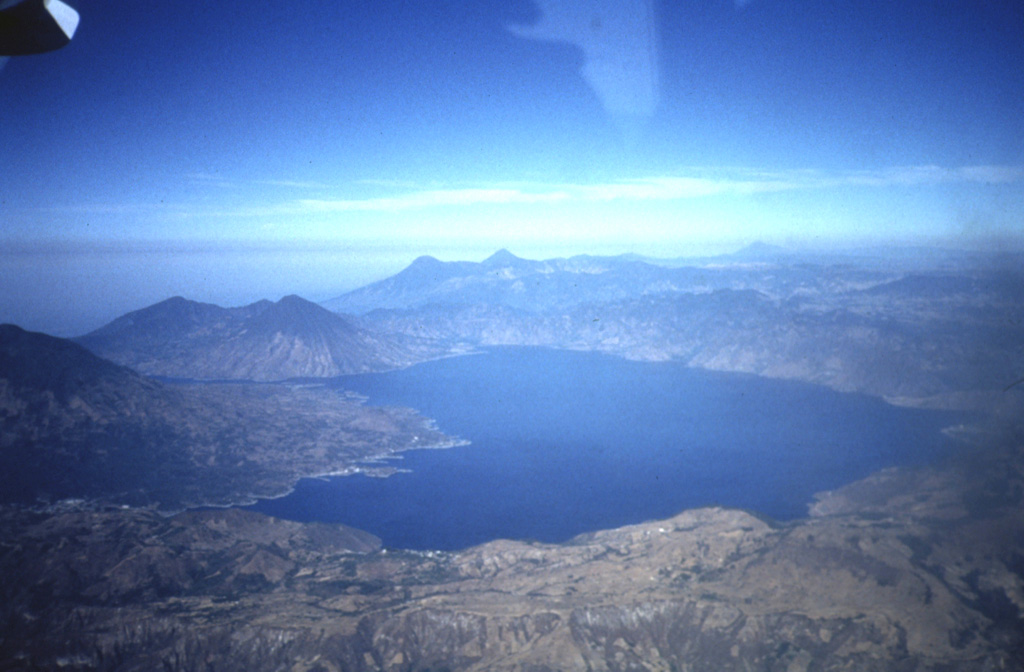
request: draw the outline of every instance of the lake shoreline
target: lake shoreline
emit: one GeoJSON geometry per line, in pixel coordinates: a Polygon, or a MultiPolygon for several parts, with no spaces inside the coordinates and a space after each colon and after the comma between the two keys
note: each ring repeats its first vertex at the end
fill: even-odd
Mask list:
{"type": "MultiPolygon", "coordinates": [[[[867,466],[890,467],[894,463],[882,455],[888,443],[890,448],[908,442],[897,438],[901,423],[893,420],[901,414],[917,418],[910,424],[927,424],[932,443],[938,444],[948,438],[942,431],[963,423],[963,414],[895,406],[875,396],[836,391],[815,383],[767,378],[755,374],[708,371],[676,362],[638,362],[603,353],[512,346],[507,348],[489,348],[477,353],[491,358],[448,358],[397,371],[340,377],[330,383],[367,399],[368,405],[412,407],[447,433],[467,438],[475,447],[473,462],[486,463],[493,459],[493,450],[509,451],[509,445],[494,447],[494,435],[481,435],[459,423],[472,420],[475,411],[462,412],[458,421],[448,415],[455,408],[478,404],[479,413],[500,409],[492,420],[508,430],[511,442],[531,447],[511,462],[474,471],[460,459],[437,458],[449,467],[431,466],[439,461],[413,450],[403,451],[401,472],[393,472],[376,481],[402,479],[403,485],[388,484],[383,488],[396,498],[420,497],[423,501],[414,508],[430,505],[431,496],[407,491],[431,486],[409,485],[423,477],[435,479],[437,495],[457,502],[438,509],[435,518],[448,518],[464,510],[492,506],[488,500],[520,497],[509,484],[519,481],[539,495],[571,489],[600,472],[600,482],[629,509],[629,499],[657,498],[644,491],[665,492],[664,480],[679,461],[694,463],[695,473],[709,473],[725,485],[724,495],[683,502],[673,509],[654,507],[650,513],[596,523],[573,533],[557,535],[560,541],[580,533],[674,515],[682,510],[714,505],[753,511],[781,522],[806,518],[816,494],[841,487],[875,472],[867,466]],[[786,432],[770,426],[765,416],[781,413],[786,404],[771,405],[779,390],[794,396],[789,407],[824,405],[806,424],[819,426],[818,434],[797,432],[789,437],[790,443],[800,445],[805,454],[787,457],[791,468],[815,457],[812,435],[825,437],[845,462],[824,468],[822,487],[808,488],[806,482],[796,489],[804,495],[787,503],[784,495],[769,495],[764,506],[747,498],[743,490],[758,489],[756,485],[739,486],[720,464],[696,464],[710,457],[691,451],[684,460],[673,460],[655,451],[649,455],[633,445],[639,432],[654,431],[653,441],[672,447],[704,422],[740,425],[745,423],[714,416],[724,407],[746,408],[745,403],[761,404],[755,427],[746,433],[718,439],[710,453],[732,454],[729,460],[763,462],[766,456],[743,456],[744,446],[786,432]],[[574,412],[588,414],[581,437],[574,438],[575,429],[564,428],[548,443],[559,447],[562,463],[551,466],[536,466],[546,451],[535,447],[541,439],[531,433],[530,425],[555,421],[562,400],[589,395],[587,401],[571,403],[574,412]],[[857,441],[841,435],[856,431],[857,422],[844,420],[844,427],[831,427],[830,408],[850,404],[882,422],[883,434],[864,443],[875,453],[859,468],[857,441]],[[681,391],[681,381],[720,388],[718,401],[707,401],[700,412],[671,429],[650,429],[651,419],[686,414],[685,408],[673,406],[675,397],[698,393],[681,391]],[[587,366],[610,379],[591,382],[570,391],[545,387],[548,378],[570,380],[582,372],[587,366]],[[600,426],[608,416],[628,415],[638,432],[600,426]],[[587,404],[601,405],[600,389],[608,393],[616,387],[627,387],[621,400],[595,410],[587,404]],[[649,486],[622,486],[615,483],[619,474],[637,469],[639,480],[648,479],[649,486]],[[388,377],[397,379],[388,395],[365,386],[388,377]],[[447,489],[480,489],[478,499],[453,497],[447,489]],[[427,398],[420,400],[406,396],[410,380],[422,379],[415,383],[427,398]],[[637,408],[653,404],[656,415],[644,419],[637,408]],[[648,399],[651,384],[663,391],[648,399]],[[620,464],[608,464],[632,454],[636,450],[641,451],[620,464]],[[565,451],[576,451],[580,458],[565,457],[565,451]],[[643,385],[629,382],[631,377],[648,381],[643,385]],[[518,399],[531,407],[517,411],[518,399]],[[472,471],[468,485],[459,480],[472,471]],[[606,442],[603,435],[606,430],[615,436],[606,442]],[[741,493],[738,502],[726,493],[741,493]],[[544,373],[528,371],[537,364],[544,373]],[[573,443],[591,447],[591,454],[573,443]],[[495,364],[500,370],[482,372],[495,364]],[[607,455],[627,450],[617,458],[607,455]],[[532,470],[523,468],[523,463],[533,464],[532,470]],[[949,422],[934,422],[944,416],[949,422]],[[489,482],[487,488],[475,484],[489,482]]],[[[370,531],[385,539],[388,546],[402,548],[452,548],[441,544],[405,545],[392,540],[369,519],[347,516],[332,520],[282,510],[277,504],[258,504],[252,509],[280,517],[341,523],[370,531]]],[[[279,503],[289,497],[323,499],[330,486],[359,491],[363,497],[372,486],[359,482],[359,472],[352,470],[343,477],[327,477],[328,488],[311,483],[316,477],[300,479],[289,496],[273,500],[279,503]]],[[[551,510],[565,510],[569,516],[593,520],[587,504],[557,494],[551,510]]],[[[775,473],[765,487],[788,493],[797,479],[775,473]]],[[[542,541],[557,541],[550,531],[540,534],[498,534],[495,538],[536,538],[542,541]]],[[[494,514],[495,520],[518,516],[509,506],[494,514]]],[[[922,456],[905,455],[907,464],[922,464],[922,456]]],[[[380,507],[387,507],[390,496],[376,501],[380,507]]],[[[364,509],[363,504],[351,503],[344,506],[364,509]]],[[[678,481],[695,483],[693,475],[678,481]]],[[[477,522],[481,529],[488,527],[487,521],[477,522]]],[[[766,468],[755,463],[750,470],[766,468]]]]}

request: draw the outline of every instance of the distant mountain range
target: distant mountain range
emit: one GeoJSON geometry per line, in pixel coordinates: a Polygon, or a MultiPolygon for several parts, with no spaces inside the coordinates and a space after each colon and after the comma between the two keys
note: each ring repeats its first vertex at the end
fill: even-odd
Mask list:
{"type": "Polygon", "coordinates": [[[482,262],[445,262],[422,256],[397,275],[325,302],[325,307],[362,315],[359,324],[378,332],[428,339],[457,350],[489,345],[531,345],[607,352],[635,359],[682,361],[697,367],[803,380],[847,391],[860,391],[910,403],[959,408],[991,404],[992,395],[1014,379],[1006,371],[1024,368],[1024,271],[975,257],[913,255],[906,264],[855,255],[805,255],[758,243],[733,254],[696,260],[653,263],[638,257],[577,257],[539,261],[524,260],[503,249],[482,262]],[[929,258],[939,260],[941,269],[921,270],[929,258]]]}
{"type": "Polygon", "coordinates": [[[128,314],[76,340],[95,353],[147,375],[184,379],[274,381],[389,370],[490,345],[530,345],[606,352],[633,359],[683,361],[691,366],[807,381],[845,391],[863,392],[910,404],[952,408],[976,408],[992,404],[994,395],[1024,372],[1024,271],[997,255],[911,254],[906,261],[851,254],[802,254],[757,243],[732,254],[688,260],[649,260],[631,255],[527,260],[502,249],[481,262],[446,262],[424,255],[398,274],[317,305],[296,296],[229,309],[176,297],[128,314]]]}
{"type": "MultiPolygon", "coordinates": [[[[419,257],[407,268],[394,276],[324,302],[325,307],[342,313],[361,314],[378,309],[409,309],[437,305],[480,305],[505,306],[530,312],[538,312],[598,301],[612,301],[637,296],[675,291],[707,291],[724,288],[745,289],[750,287],[749,279],[742,274],[730,277],[707,271],[704,265],[663,266],[635,256],[597,257],[585,255],[539,261],[522,259],[503,249],[481,262],[443,262],[428,256],[419,257]]],[[[733,265],[741,265],[758,254],[760,247],[735,259],[733,265]]],[[[705,262],[721,264],[721,257],[705,262]]]]}
{"type": "Polygon", "coordinates": [[[905,264],[856,254],[807,255],[758,243],[732,254],[689,260],[647,260],[632,255],[528,260],[501,250],[481,262],[445,262],[424,255],[396,275],[317,305],[296,296],[229,309],[177,297],[127,315],[75,340],[101,356],[146,374],[186,379],[267,381],[326,377],[391,369],[488,345],[529,345],[600,351],[635,359],[681,361],[693,366],[799,380],[931,406],[969,408],[991,404],[993,394],[1024,374],[1024,272],[997,256],[914,253],[905,264]]]}
{"type": "Polygon", "coordinates": [[[360,463],[405,449],[448,444],[452,442],[411,410],[371,408],[325,388],[260,385],[165,385],[98,357],[74,342],[0,324],[0,503],[83,498],[172,510],[203,504],[229,504],[284,493],[301,477],[357,469],[360,463]]]}
{"type": "Polygon", "coordinates": [[[312,377],[326,377],[391,369],[425,359],[435,352],[429,346],[404,336],[388,336],[355,326],[347,319],[297,296],[288,296],[275,303],[266,300],[236,308],[225,308],[175,297],[149,307],[126,314],[107,325],[75,340],[97,354],[148,375],[207,380],[237,379],[267,381],[312,377]]]}
{"type": "Polygon", "coordinates": [[[935,267],[924,254],[908,266],[856,258],[813,258],[757,247],[728,257],[655,264],[635,257],[593,257],[532,261],[501,251],[480,264],[421,258],[400,274],[338,298],[332,305],[361,315],[339,316],[297,297],[227,309],[177,298],[127,315],[74,342],[3,325],[0,332],[0,669],[451,670],[674,669],[1018,669],[1024,656],[1024,487],[1021,388],[1002,390],[1024,373],[1024,274],[1018,265],[943,256],[935,267]],[[986,419],[953,429],[961,451],[940,465],[888,470],[815,498],[809,518],[778,525],[747,512],[714,508],[685,511],[669,519],[587,534],[557,545],[502,539],[455,553],[382,549],[374,536],[341,526],[284,522],[237,510],[160,514],[205,504],[224,505],[285,492],[302,476],[360,470],[385,475],[394,467],[366,462],[412,448],[453,443],[413,410],[369,407],[342,393],[311,384],[166,384],[101,358],[83,345],[154,375],[183,378],[273,380],[388,368],[492,344],[524,344],[603,351],[626,357],[800,379],[917,404],[988,410],[986,419]]]}

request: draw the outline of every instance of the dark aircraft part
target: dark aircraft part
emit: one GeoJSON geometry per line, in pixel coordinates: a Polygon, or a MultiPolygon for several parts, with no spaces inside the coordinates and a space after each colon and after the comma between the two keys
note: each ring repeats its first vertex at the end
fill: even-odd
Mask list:
{"type": "Polygon", "coordinates": [[[70,42],[79,22],[79,15],[74,9],[59,0],[0,0],[0,56],[24,55],[41,53],[61,48],[70,42]]]}

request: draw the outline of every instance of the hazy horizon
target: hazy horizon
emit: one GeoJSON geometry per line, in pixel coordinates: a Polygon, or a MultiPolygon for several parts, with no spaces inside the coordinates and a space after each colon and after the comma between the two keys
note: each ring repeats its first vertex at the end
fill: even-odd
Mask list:
{"type": "Polygon", "coordinates": [[[963,248],[1021,247],[1024,198],[1024,47],[1024,18],[1011,7],[874,0],[794,7],[771,0],[682,2],[517,0],[511,3],[306,3],[300,13],[266,0],[189,9],[157,2],[112,6],[92,0],[76,1],[82,21],[71,45],[50,54],[12,59],[0,74],[0,115],[6,125],[0,160],[5,169],[0,205],[0,320],[67,335],[89,330],[125,312],[176,294],[229,306],[294,293],[320,300],[398,272],[419,254],[478,261],[501,247],[528,258],[629,253],[666,257],[727,252],[758,240],[791,247],[935,245],[963,248]]]}
{"type": "MultiPolygon", "coordinates": [[[[21,289],[0,296],[0,323],[12,323],[26,329],[63,337],[81,336],[129,312],[141,309],[175,296],[225,307],[235,307],[296,294],[317,304],[399,273],[419,256],[432,256],[443,261],[481,261],[503,248],[524,259],[545,260],[585,255],[612,257],[632,253],[652,260],[695,259],[731,254],[763,240],[755,240],[743,245],[695,245],[678,254],[636,252],[636,248],[625,250],[570,251],[549,256],[540,249],[534,255],[513,247],[462,251],[449,249],[384,251],[311,248],[289,246],[257,248],[224,246],[199,249],[189,244],[139,250],[112,247],[78,250],[41,245],[8,252],[0,262],[0,277],[5,287],[21,289]],[[20,264],[47,266],[53,273],[40,285],[43,274],[38,272],[27,281],[15,275],[20,264]],[[47,299],[54,290],[64,292],[67,300],[58,304],[47,299]],[[209,279],[216,271],[222,275],[216,282],[209,279]]],[[[778,246],[789,252],[853,254],[866,252],[890,257],[935,252],[1024,253],[1024,248],[988,247],[960,248],[923,240],[921,245],[886,246],[868,241],[862,245],[838,246],[778,246]]]]}

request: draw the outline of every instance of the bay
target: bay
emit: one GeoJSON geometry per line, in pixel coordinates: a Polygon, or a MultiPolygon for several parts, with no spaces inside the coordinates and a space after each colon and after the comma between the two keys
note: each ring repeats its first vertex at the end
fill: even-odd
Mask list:
{"type": "Polygon", "coordinates": [[[246,507],[291,520],[337,522],[373,532],[389,547],[413,549],[457,549],[499,538],[560,542],[584,532],[669,517],[687,508],[717,504],[748,509],[781,521],[803,516],[815,492],[833,489],[889,466],[924,464],[937,460],[952,448],[941,428],[963,421],[959,414],[895,407],[867,395],[840,393],[815,385],[688,368],[678,363],[635,362],[601,354],[508,346],[468,356],[439,360],[392,372],[342,377],[332,384],[367,396],[370,404],[409,406],[434,419],[441,430],[471,443],[450,449],[407,451],[392,463],[404,471],[384,479],[361,475],[301,480],[291,494],[246,507]]]}

